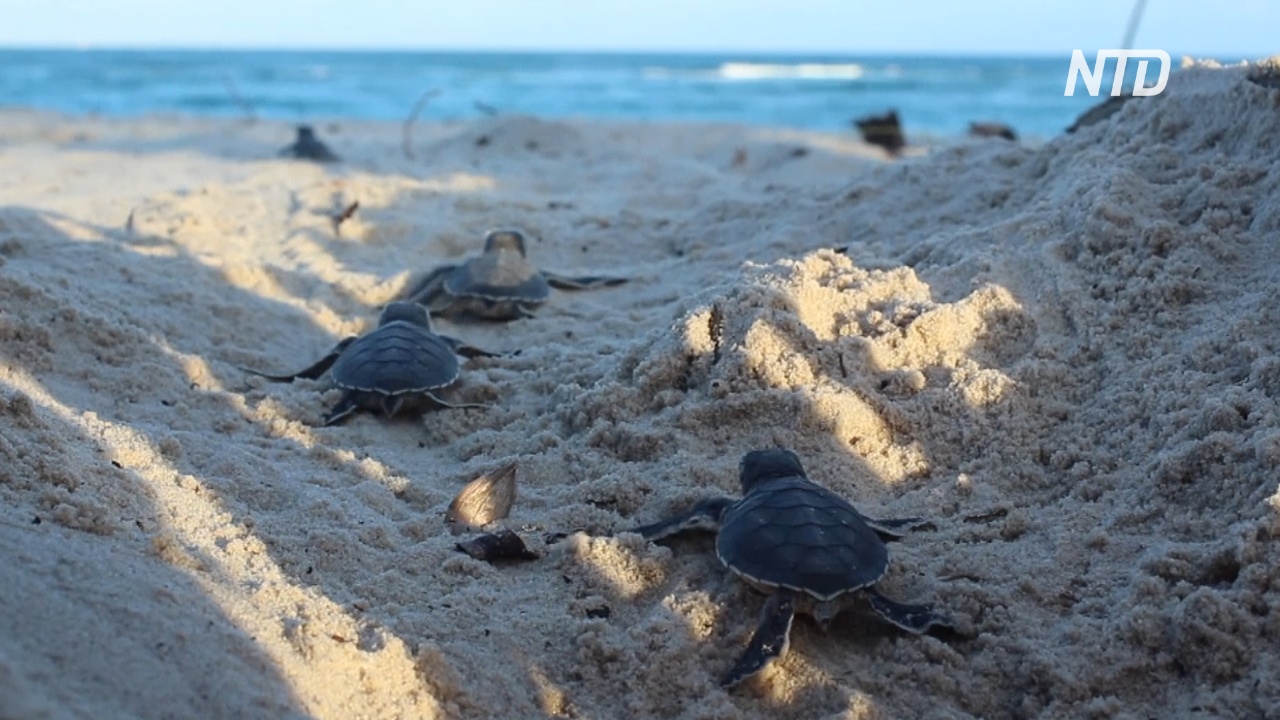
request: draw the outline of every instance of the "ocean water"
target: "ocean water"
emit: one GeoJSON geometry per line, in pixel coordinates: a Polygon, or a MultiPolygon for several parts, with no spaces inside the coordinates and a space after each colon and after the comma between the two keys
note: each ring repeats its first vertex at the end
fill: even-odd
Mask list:
{"type": "Polygon", "coordinates": [[[208,51],[0,50],[0,104],[50,109],[75,114],[134,115],[159,111],[206,116],[254,116],[297,121],[344,117],[403,120],[426,90],[439,91],[419,117],[442,119],[473,118],[494,110],[550,117],[588,117],[657,120],[718,121],[827,130],[849,129],[852,118],[898,108],[907,133],[961,134],[973,120],[1006,122],[1026,136],[1047,137],[1059,134],[1081,112],[1100,100],[1089,96],[1081,84],[1074,97],[1063,97],[1070,56],[1036,58],[793,56],[544,53],[429,53],[208,51]]]}

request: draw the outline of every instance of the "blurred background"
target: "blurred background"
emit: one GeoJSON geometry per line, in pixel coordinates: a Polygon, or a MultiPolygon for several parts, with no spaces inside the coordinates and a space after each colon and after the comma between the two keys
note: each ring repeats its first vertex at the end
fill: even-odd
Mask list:
{"type": "MultiPolygon", "coordinates": [[[[715,121],[851,132],[850,119],[896,107],[908,132],[940,136],[964,133],[971,120],[1006,123],[1025,136],[1055,136],[1097,100],[1080,88],[1074,98],[1062,95],[1072,49],[1081,47],[1091,63],[1097,48],[1120,48],[1136,7],[1132,0],[954,2],[939,0],[857,2],[853,0],[565,0],[545,4],[526,0],[362,0],[221,0],[205,3],[164,0],[0,0],[0,104],[86,114],[132,115],[159,112],[298,120],[353,118],[403,120],[425,91],[438,91],[420,119],[463,119],[495,112],[664,121],[715,121]]],[[[1182,55],[1233,62],[1280,53],[1280,1],[1234,0],[1227,5],[1193,0],[1152,0],[1142,4],[1132,46],[1167,50],[1176,65],[1182,55]]]]}

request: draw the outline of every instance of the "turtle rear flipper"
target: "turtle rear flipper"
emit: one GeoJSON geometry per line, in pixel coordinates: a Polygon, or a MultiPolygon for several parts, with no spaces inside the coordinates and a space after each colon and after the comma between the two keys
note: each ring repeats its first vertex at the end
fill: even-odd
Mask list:
{"type": "Polygon", "coordinates": [[[934,626],[953,629],[954,623],[949,617],[934,610],[931,606],[902,603],[886,597],[873,588],[866,588],[865,592],[872,608],[878,615],[890,623],[904,630],[917,634],[924,633],[934,626]]]}
{"type": "Polygon", "coordinates": [[[296,379],[317,379],[324,375],[332,366],[340,355],[357,337],[351,336],[341,341],[325,356],[309,367],[295,373],[284,375],[273,375],[248,368],[240,367],[242,371],[265,378],[274,382],[291,382],[296,379]]]}
{"type": "Polygon", "coordinates": [[[929,519],[918,517],[883,519],[876,519],[862,516],[864,522],[884,540],[894,540],[902,538],[911,531],[930,524],[929,519]]]}
{"type": "Polygon", "coordinates": [[[791,591],[780,590],[772,595],[763,608],[760,619],[746,650],[741,654],[730,671],[721,682],[722,687],[731,688],[759,672],[772,662],[783,657],[789,646],[789,634],[796,610],[794,597],[791,591]]]}
{"type": "Polygon", "coordinates": [[[405,398],[402,394],[382,396],[379,400],[379,405],[384,417],[391,418],[398,414],[403,407],[405,402],[405,398]]]}
{"type": "Polygon", "coordinates": [[[729,498],[711,498],[697,502],[691,510],[654,523],[629,529],[624,531],[639,534],[649,540],[657,540],[683,531],[695,529],[708,530],[717,530],[724,511],[736,501],[729,498]]]}
{"type": "Polygon", "coordinates": [[[542,273],[548,284],[558,289],[567,290],[576,290],[615,286],[628,282],[630,278],[625,278],[601,276],[586,276],[572,277],[551,272],[543,271],[542,273]]]}

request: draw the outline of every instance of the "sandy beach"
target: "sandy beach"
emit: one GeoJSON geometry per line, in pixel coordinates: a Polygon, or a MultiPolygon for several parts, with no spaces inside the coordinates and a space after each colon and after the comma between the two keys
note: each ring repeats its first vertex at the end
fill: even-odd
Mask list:
{"type": "Polygon", "coordinates": [[[1201,66],[1173,74],[1163,95],[1129,101],[1112,119],[1037,145],[959,138],[895,161],[853,136],[727,126],[548,120],[506,115],[460,124],[417,123],[407,158],[400,124],[326,120],[316,130],[345,161],[327,166],[275,157],[294,132],[288,124],[174,117],[76,118],[0,109],[0,720],[68,718],[1280,718],[1280,91],[1247,81],[1245,68],[1201,66]],[[746,450],[781,445],[796,450],[813,478],[873,516],[928,516],[933,525],[892,544],[886,594],[935,604],[958,621],[956,637],[907,636],[854,609],[825,632],[799,618],[787,657],[758,680],[728,692],[716,684],[748,640],[765,598],[721,567],[707,535],[650,543],[619,530],[655,520],[706,496],[737,493],[737,463],[746,450]],[[522,228],[533,263],[558,273],[627,275],[622,286],[557,294],[531,318],[503,324],[439,321],[438,330],[506,356],[466,360],[451,398],[490,406],[387,421],[364,413],[337,427],[317,427],[339,394],[320,381],[270,383],[239,368],[288,373],[311,364],[343,337],[367,331],[414,274],[473,255],[491,227],[522,228]],[[457,552],[443,514],[464,483],[510,462],[519,465],[519,497],[505,525],[526,537],[539,560],[493,566],[457,552]],[[360,208],[335,230],[332,216],[357,200],[360,208]]]}

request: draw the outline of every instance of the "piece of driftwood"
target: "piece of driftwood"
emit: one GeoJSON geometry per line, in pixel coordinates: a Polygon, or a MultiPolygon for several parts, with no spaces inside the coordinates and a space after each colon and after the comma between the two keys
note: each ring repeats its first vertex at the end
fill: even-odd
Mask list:
{"type": "Polygon", "coordinates": [[[331,217],[332,225],[335,236],[340,236],[341,232],[340,228],[343,223],[354,216],[359,207],[359,201],[353,201],[341,212],[331,217]]]}
{"type": "Polygon", "coordinates": [[[411,160],[415,159],[412,149],[412,128],[418,117],[429,101],[441,93],[438,89],[432,89],[427,91],[420,97],[411,110],[403,125],[403,152],[406,158],[411,160]]]}

